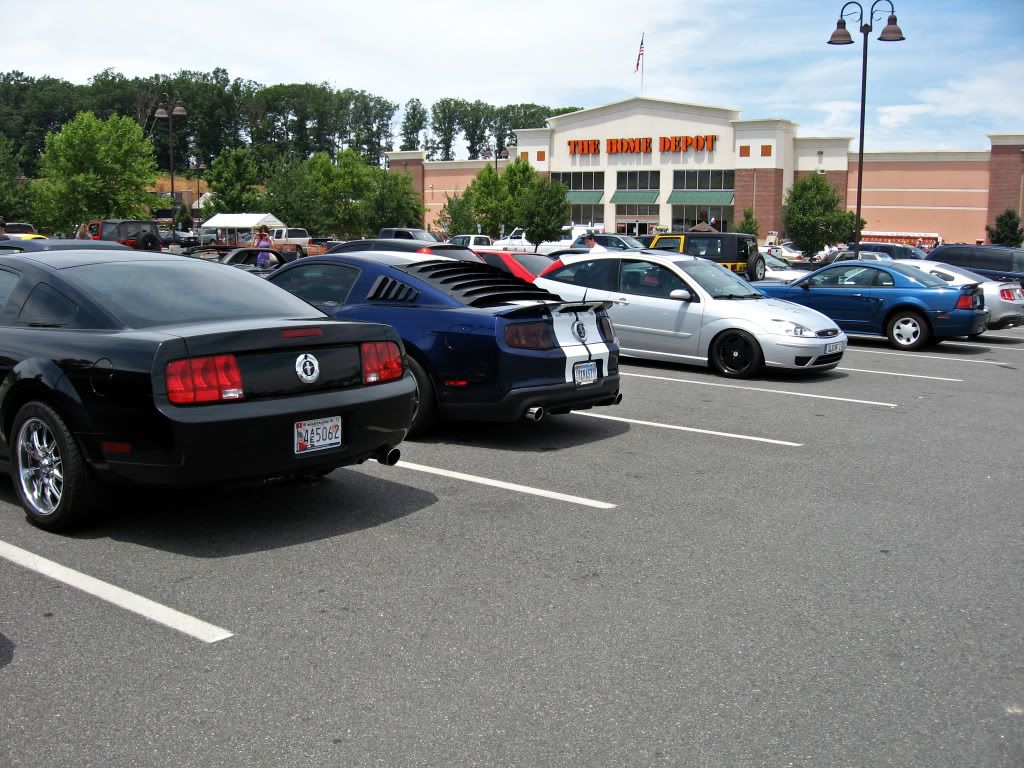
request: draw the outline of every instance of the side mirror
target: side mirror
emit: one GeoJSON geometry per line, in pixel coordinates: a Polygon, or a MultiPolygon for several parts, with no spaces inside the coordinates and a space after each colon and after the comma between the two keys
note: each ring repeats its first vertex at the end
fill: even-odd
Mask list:
{"type": "Polygon", "coordinates": [[[806,280],[801,283],[800,282],[800,287],[805,290],[809,290],[811,287],[810,280],[806,280]]]}
{"type": "Polygon", "coordinates": [[[687,290],[683,289],[676,289],[670,292],[669,297],[671,299],[687,302],[691,301],[692,299],[691,293],[687,290]]]}

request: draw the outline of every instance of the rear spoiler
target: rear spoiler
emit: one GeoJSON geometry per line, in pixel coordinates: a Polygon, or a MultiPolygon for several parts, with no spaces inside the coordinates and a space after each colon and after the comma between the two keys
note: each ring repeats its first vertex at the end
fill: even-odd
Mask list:
{"type": "Polygon", "coordinates": [[[571,301],[555,302],[548,301],[544,302],[532,302],[528,305],[512,306],[499,312],[502,317],[511,318],[520,315],[536,314],[538,310],[546,309],[552,313],[573,313],[591,311],[596,312],[609,309],[615,303],[611,301],[571,301]]]}

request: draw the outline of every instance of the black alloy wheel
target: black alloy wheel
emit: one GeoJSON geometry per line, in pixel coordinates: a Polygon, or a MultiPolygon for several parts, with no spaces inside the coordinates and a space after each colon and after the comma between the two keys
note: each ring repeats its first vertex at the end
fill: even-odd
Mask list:
{"type": "Polygon", "coordinates": [[[713,342],[710,355],[713,367],[720,374],[729,378],[750,378],[759,372],[763,364],[763,354],[756,340],[748,332],[737,329],[722,332],[713,342]]]}

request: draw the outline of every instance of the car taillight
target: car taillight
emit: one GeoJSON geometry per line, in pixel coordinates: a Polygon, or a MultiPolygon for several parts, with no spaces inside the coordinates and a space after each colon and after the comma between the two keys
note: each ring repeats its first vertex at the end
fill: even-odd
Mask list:
{"type": "Polygon", "coordinates": [[[205,403],[244,399],[244,391],[241,373],[235,355],[225,354],[170,361],[165,368],[168,398],[171,403],[180,404],[205,403]]]}
{"type": "MultiPolygon", "coordinates": [[[[1005,288],[999,289],[999,295],[1002,300],[1007,301],[1014,301],[1016,298],[1014,289],[1005,288]]],[[[1015,292],[1020,294],[1020,291],[1015,292]]]]}
{"type": "Polygon", "coordinates": [[[973,294],[962,293],[958,299],[955,308],[958,309],[972,309],[974,305],[973,294]]]}
{"type": "Polygon", "coordinates": [[[543,276],[554,271],[555,270],[561,268],[563,265],[560,259],[556,259],[540,273],[540,276],[543,276]]]}
{"type": "Polygon", "coordinates": [[[415,252],[422,254],[432,254],[432,251],[430,247],[423,247],[419,249],[415,252]]]}
{"type": "Polygon", "coordinates": [[[611,343],[617,340],[616,339],[614,329],[610,318],[606,316],[598,316],[598,327],[603,340],[607,343],[611,343]]]}
{"type": "Polygon", "coordinates": [[[127,239],[123,240],[117,240],[118,243],[127,246],[131,248],[136,248],[136,240],[132,239],[127,239]]]}
{"type": "Polygon", "coordinates": [[[556,346],[552,328],[548,322],[528,322],[526,323],[513,323],[506,325],[504,333],[506,342],[509,347],[542,350],[551,349],[556,346]]]}
{"type": "Polygon", "coordinates": [[[401,352],[397,344],[393,342],[363,342],[361,346],[361,350],[364,384],[374,384],[403,378],[404,371],[401,352]]]}

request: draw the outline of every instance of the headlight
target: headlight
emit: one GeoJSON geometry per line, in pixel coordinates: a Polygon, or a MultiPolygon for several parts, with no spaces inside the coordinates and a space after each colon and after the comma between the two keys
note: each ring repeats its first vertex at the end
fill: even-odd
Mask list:
{"type": "Polygon", "coordinates": [[[773,319],[773,321],[779,324],[786,335],[798,337],[815,337],[816,335],[814,331],[802,325],[789,320],[773,319]]]}

